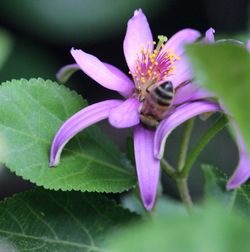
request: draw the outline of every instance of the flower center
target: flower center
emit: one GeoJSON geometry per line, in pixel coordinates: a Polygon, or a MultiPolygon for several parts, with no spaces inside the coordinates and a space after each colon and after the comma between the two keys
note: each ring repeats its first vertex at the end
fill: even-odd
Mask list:
{"type": "Polygon", "coordinates": [[[167,50],[163,48],[167,40],[167,37],[160,35],[162,36],[158,36],[159,41],[152,52],[149,48],[150,43],[156,44],[156,42],[148,42],[147,48],[141,47],[141,51],[136,60],[135,69],[134,67],[134,72],[130,73],[133,77],[137,91],[140,97],[140,99],[144,99],[147,94],[152,86],[166,80],[168,76],[172,75],[175,69],[174,62],[181,59],[171,49],[167,50]]]}

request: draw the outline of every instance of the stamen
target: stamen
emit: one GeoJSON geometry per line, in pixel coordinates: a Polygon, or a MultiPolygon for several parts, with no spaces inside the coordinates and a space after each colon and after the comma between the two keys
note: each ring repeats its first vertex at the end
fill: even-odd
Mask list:
{"type": "Polygon", "coordinates": [[[172,49],[163,49],[167,40],[167,37],[161,35],[157,37],[159,40],[156,47],[152,52],[150,46],[157,43],[155,41],[147,43],[146,47],[140,47],[140,53],[138,53],[134,70],[131,73],[134,79],[136,87],[140,96],[144,96],[148,93],[146,91],[148,87],[167,79],[168,76],[174,74],[175,67],[174,65],[177,60],[180,60],[180,57],[177,56],[172,49]]]}

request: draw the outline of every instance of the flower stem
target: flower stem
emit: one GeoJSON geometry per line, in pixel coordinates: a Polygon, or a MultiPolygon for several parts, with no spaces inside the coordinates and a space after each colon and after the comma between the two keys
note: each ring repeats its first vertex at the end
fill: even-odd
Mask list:
{"type": "Polygon", "coordinates": [[[184,166],[186,159],[189,143],[193,127],[194,123],[194,118],[192,118],[185,124],[185,128],[184,128],[181,142],[180,149],[180,153],[177,167],[177,171],[180,172],[181,172],[184,166]]]}
{"type": "Polygon", "coordinates": [[[227,117],[224,115],[219,118],[209,130],[203,135],[186,160],[190,137],[193,129],[194,120],[190,120],[185,126],[182,138],[181,145],[180,154],[178,162],[177,170],[175,169],[164,159],[161,160],[161,164],[163,169],[166,174],[173,178],[176,182],[179,193],[182,200],[185,206],[190,213],[193,205],[189,191],[187,182],[190,171],[192,166],[201,152],[204,148],[210,141],[220,130],[224,128],[228,121],[227,117]]]}
{"type": "Polygon", "coordinates": [[[221,116],[209,130],[203,135],[198,143],[192,151],[189,156],[180,174],[182,178],[186,178],[188,175],[192,166],[196,160],[197,158],[204,148],[217,133],[224,128],[228,121],[227,117],[224,115],[222,116],[221,116]]]}
{"type": "Polygon", "coordinates": [[[168,162],[168,161],[163,158],[161,160],[161,166],[165,173],[169,176],[173,178],[176,178],[176,171],[168,162]]]}
{"type": "Polygon", "coordinates": [[[176,181],[179,193],[182,200],[185,206],[189,212],[191,212],[193,205],[191,197],[189,191],[187,180],[187,178],[177,178],[176,181]]]}

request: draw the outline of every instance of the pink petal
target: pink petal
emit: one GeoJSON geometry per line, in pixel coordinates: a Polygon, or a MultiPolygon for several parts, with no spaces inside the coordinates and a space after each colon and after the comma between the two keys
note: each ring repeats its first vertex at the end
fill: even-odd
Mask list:
{"type": "Polygon", "coordinates": [[[59,164],[61,152],[68,141],[78,133],[89,126],[104,119],[108,117],[111,110],[112,109],[120,105],[123,102],[120,100],[109,100],[101,102],[89,106],[81,110],[75,114],[66,121],[64,123],[57,132],[52,143],[50,157],[50,166],[55,166],[59,164]]]}
{"type": "Polygon", "coordinates": [[[118,106],[111,110],[110,114],[109,115],[109,121],[111,125],[117,128],[124,128],[131,127],[136,125],[140,122],[138,110],[140,104],[138,100],[134,98],[130,98],[118,106]]]}
{"type": "Polygon", "coordinates": [[[138,179],[141,196],[143,203],[146,209],[150,211],[153,207],[155,202],[156,197],[160,171],[160,162],[158,159],[154,158],[153,151],[154,132],[146,129],[139,125],[135,127],[134,134],[134,146],[136,165],[138,179]]]}
{"type": "Polygon", "coordinates": [[[82,70],[86,74],[101,85],[109,89],[117,91],[126,97],[130,95],[133,92],[134,88],[133,82],[128,78],[124,78],[124,75],[121,74],[121,71],[117,70],[114,66],[107,65],[100,61],[99,59],[92,55],[86,53],[81,50],[79,50],[71,49],[71,53],[74,58],[76,62],[82,70]]]}
{"type": "Polygon", "coordinates": [[[215,31],[213,28],[211,28],[207,30],[205,35],[205,39],[204,37],[203,42],[208,43],[214,43],[215,41],[214,35],[215,31]]]}
{"type": "Polygon", "coordinates": [[[198,85],[196,85],[196,84],[192,82],[178,89],[177,90],[175,94],[173,104],[175,105],[182,104],[189,101],[194,101],[200,99],[204,99],[214,97],[214,95],[203,89],[198,85]]]}
{"type": "Polygon", "coordinates": [[[136,60],[139,55],[143,47],[146,51],[148,48],[151,52],[153,49],[153,43],[152,45],[153,40],[151,31],[146,17],[140,8],[134,12],[134,16],[128,21],[127,30],[125,37],[123,46],[124,50],[124,54],[127,62],[127,64],[131,72],[133,72],[135,65],[136,60]]]}
{"type": "Polygon", "coordinates": [[[220,111],[220,107],[216,104],[210,102],[200,101],[199,102],[195,102],[187,103],[181,106],[176,108],[171,115],[161,122],[156,131],[154,143],[154,156],[160,159],[163,157],[165,146],[166,141],[170,133],[177,127],[184,122],[200,114],[211,112],[220,111]]]}
{"type": "Polygon", "coordinates": [[[173,50],[174,53],[178,56],[182,56],[185,50],[185,45],[190,44],[188,43],[193,43],[200,37],[200,33],[198,31],[191,29],[183,29],[175,34],[168,40],[163,49],[164,50],[173,50]]]}
{"type": "Polygon", "coordinates": [[[234,173],[227,184],[226,188],[229,190],[234,189],[239,187],[249,179],[250,175],[250,158],[248,154],[246,152],[240,151],[239,163],[238,164],[236,169],[234,173]]]}
{"type": "Polygon", "coordinates": [[[116,67],[110,64],[106,63],[103,64],[115,75],[121,79],[126,80],[126,82],[130,83],[130,86],[131,84],[133,90],[131,91],[134,91],[134,84],[133,82],[126,74],[116,67]]]}
{"type": "Polygon", "coordinates": [[[248,40],[246,46],[249,51],[250,51],[250,40],[248,40]]]}
{"type": "Polygon", "coordinates": [[[69,64],[71,65],[67,65],[63,67],[57,72],[56,77],[58,81],[62,83],[66,83],[71,76],[77,71],[80,70],[80,66],[79,68],[78,64],[69,64]]]}
{"type": "Polygon", "coordinates": [[[184,82],[192,80],[193,76],[190,65],[187,58],[183,55],[181,58],[181,59],[174,63],[175,69],[173,73],[173,75],[169,76],[168,79],[170,81],[173,83],[174,88],[176,88],[181,84],[184,82]]]}
{"type": "Polygon", "coordinates": [[[236,169],[234,173],[227,184],[227,188],[228,190],[233,189],[238,187],[242,184],[247,181],[250,176],[250,156],[247,152],[247,149],[244,141],[239,131],[239,130],[234,121],[231,120],[232,125],[234,130],[235,135],[235,139],[239,150],[239,162],[236,169]]]}

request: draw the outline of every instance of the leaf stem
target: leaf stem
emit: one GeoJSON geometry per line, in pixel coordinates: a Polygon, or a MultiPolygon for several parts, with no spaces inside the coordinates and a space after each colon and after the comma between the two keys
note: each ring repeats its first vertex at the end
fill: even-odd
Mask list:
{"type": "Polygon", "coordinates": [[[178,161],[177,170],[179,172],[181,172],[185,164],[188,148],[191,135],[194,123],[195,118],[193,118],[186,122],[186,123],[183,131],[181,143],[180,148],[180,153],[178,161]]]}
{"type": "Polygon", "coordinates": [[[192,166],[196,160],[197,158],[204,148],[217,133],[224,128],[228,121],[227,117],[224,115],[222,115],[215,123],[201,138],[198,143],[194,148],[190,154],[180,174],[182,178],[186,178],[188,175],[192,166]]]}

